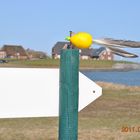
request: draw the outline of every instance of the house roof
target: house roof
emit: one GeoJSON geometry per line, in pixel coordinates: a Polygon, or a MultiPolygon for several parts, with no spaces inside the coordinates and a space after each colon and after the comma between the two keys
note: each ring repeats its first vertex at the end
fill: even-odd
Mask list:
{"type": "Polygon", "coordinates": [[[18,53],[22,56],[27,56],[26,52],[22,46],[18,45],[4,45],[1,50],[5,51],[7,54],[7,56],[14,56],[18,53]]]}
{"type": "Polygon", "coordinates": [[[91,56],[92,54],[93,48],[89,48],[91,49],[79,49],[81,50],[80,54],[82,55],[80,56],[91,56]]]}
{"type": "Polygon", "coordinates": [[[101,47],[97,49],[93,49],[91,55],[91,57],[98,56],[104,51],[107,49],[103,47],[101,47]]]}
{"type": "Polygon", "coordinates": [[[55,54],[60,54],[60,52],[66,43],[68,46],[69,42],[57,42],[52,49],[52,53],[55,54]]]}

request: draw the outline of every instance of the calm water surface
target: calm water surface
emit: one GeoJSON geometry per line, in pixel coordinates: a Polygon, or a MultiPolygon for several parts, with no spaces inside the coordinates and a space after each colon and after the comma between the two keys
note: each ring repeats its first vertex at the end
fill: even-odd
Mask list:
{"type": "Polygon", "coordinates": [[[92,80],[95,81],[101,81],[110,82],[122,84],[136,86],[140,86],[140,70],[126,71],[88,71],[84,70],[86,71],[81,71],[81,72],[92,80]]]}

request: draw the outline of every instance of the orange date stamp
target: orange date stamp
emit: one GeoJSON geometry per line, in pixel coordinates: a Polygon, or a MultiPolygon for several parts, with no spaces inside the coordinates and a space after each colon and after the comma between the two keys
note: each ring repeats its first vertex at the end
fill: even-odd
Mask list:
{"type": "Polygon", "coordinates": [[[121,132],[140,132],[140,126],[130,126],[132,127],[128,126],[124,126],[121,128],[121,132]]]}

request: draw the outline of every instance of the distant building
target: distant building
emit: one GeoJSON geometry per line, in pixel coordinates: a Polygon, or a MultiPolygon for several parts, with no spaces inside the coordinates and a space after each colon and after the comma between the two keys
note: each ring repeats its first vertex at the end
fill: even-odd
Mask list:
{"type": "Polygon", "coordinates": [[[93,48],[89,48],[91,49],[81,49],[79,50],[80,58],[81,59],[86,60],[91,59],[91,55],[92,55],[93,48]]]}
{"type": "Polygon", "coordinates": [[[63,46],[70,44],[67,42],[57,42],[52,49],[52,58],[55,59],[60,59],[60,54],[61,50],[65,47],[63,46]]]}
{"type": "Polygon", "coordinates": [[[91,55],[92,53],[91,58],[95,59],[104,60],[113,60],[114,58],[114,57],[113,53],[109,50],[103,47],[98,48],[100,49],[93,49],[91,55]]]}
{"type": "Polygon", "coordinates": [[[6,52],[6,57],[9,58],[26,59],[28,58],[28,57],[26,53],[26,52],[22,46],[18,45],[4,45],[1,50],[5,52],[6,52]]]}
{"type": "Polygon", "coordinates": [[[5,58],[7,56],[5,51],[0,50],[0,58],[5,58]]]}
{"type": "Polygon", "coordinates": [[[33,60],[36,59],[43,59],[48,58],[47,54],[44,52],[40,51],[36,51],[28,48],[26,51],[27,54],[29,59],[33,60]]]}
{"type": "MultiPolygon", "coordinates": [[[[80,58],[81,59],[86,59],[84,60],[90,59],[109,60],[113,60],[113,55],[111,51],[106,49],[103,47],[102,47],[98,49],[89,48],[91,49],[81,49],[79,50],[80,58]]],[[[60,53],[62,49],[66,49],[66,45],[69,45],[69,42],[57,42],[52,49],[52,58],[56,59],[60,59],[60,53]]]]}

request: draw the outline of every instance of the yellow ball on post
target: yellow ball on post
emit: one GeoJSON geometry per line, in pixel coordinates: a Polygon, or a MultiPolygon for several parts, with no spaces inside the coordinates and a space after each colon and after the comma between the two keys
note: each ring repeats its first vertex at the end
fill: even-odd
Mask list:
{"type": "Polygon", "coordinates": [[[71,43],[76,47],[80,49],[85,49],[89,48],[92,44],[92,37],[89,33],[83,32],[79,32],[75,34],[71,37],[70,38],[71,43]]]}

